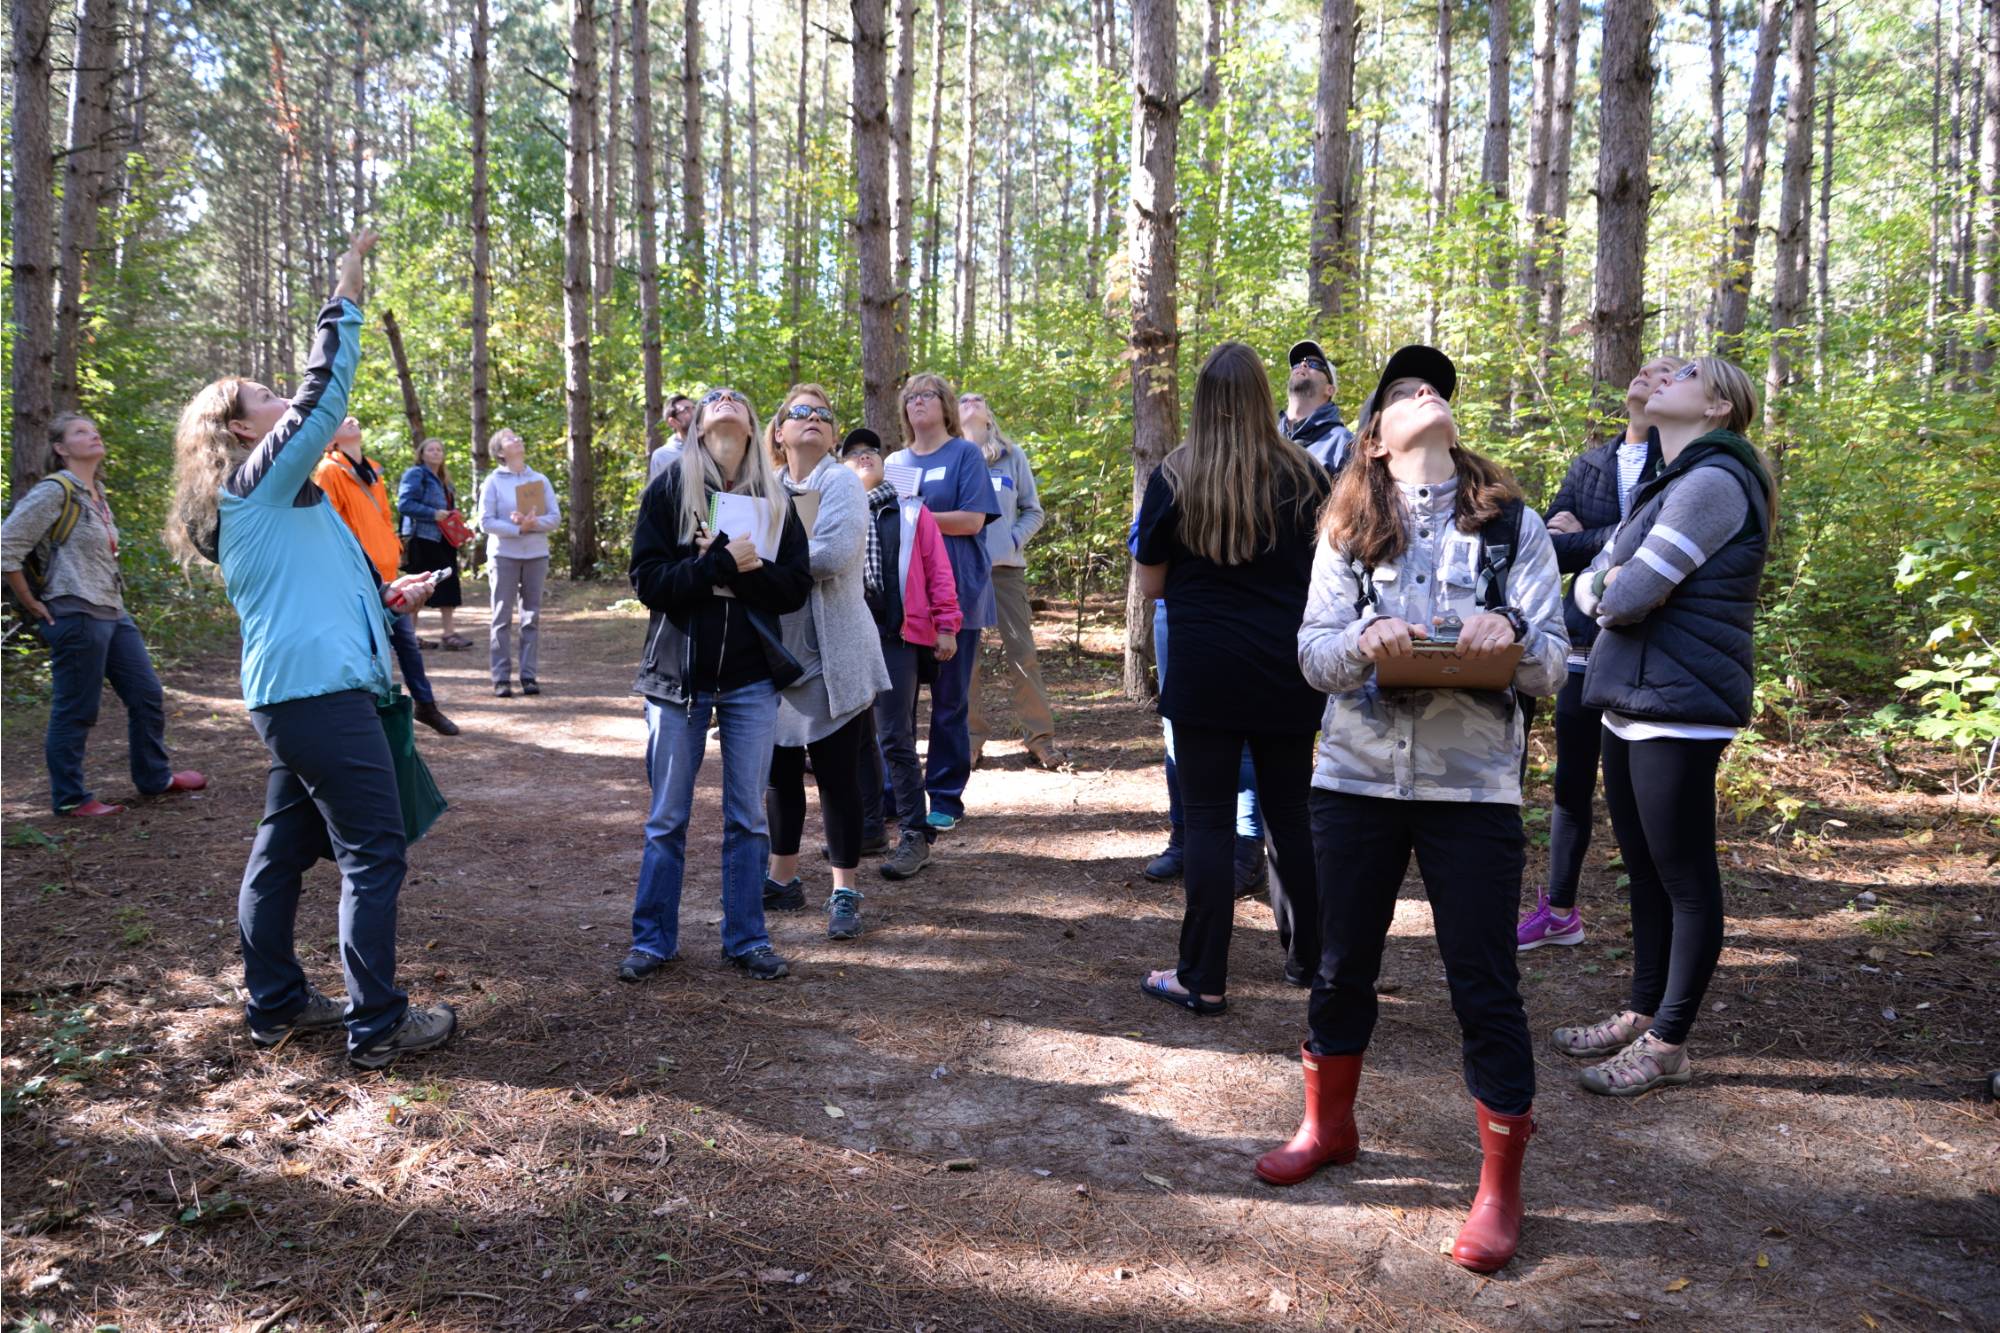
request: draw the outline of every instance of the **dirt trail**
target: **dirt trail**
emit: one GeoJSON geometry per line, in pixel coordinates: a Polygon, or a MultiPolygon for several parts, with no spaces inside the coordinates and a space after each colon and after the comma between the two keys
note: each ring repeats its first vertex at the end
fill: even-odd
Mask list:
{"type": "MultiPolygon", "coordinates": [[[[538,699],[492,699],[480,650],[429,656],[442,701],[466,734],[422,744],[454,809],[415,850],[403,905],[401,970],[415,997],[457,1002],[465,1028],[453,1047],[382,1076],[357,1076],[327,1038],[255,1054],[240,1029],[233,916],[237,877],[260,804],[263,761],[226,662],[169,681],[175,756],[212,774],[211,792],[87,827],[45,818],[35,718],[10,718],[5,783],[5,1287],[11,1311],[45,1310],[55,1327],[706,1328],[1689,1327],[2000,1327],[2000,1143],[1993,1112],[1965,1095],[2000,1053],[1994,814],[1795,766],[1782,780],[1821,804],[1806,838],[1730,830],[1731,934],[1694,1050],[1694,1087],[1625,1104],[1588,1097],[1543,1046],[1523,1254],[1500,1278],[1481,1281],[1440,1258],[1477,1180],[1477,1147],[1426,905],[1407,885],[1386,967],[1390,988],[1361,1096],[1362,1159],[1287,1192],[1256,1183],[1249,1161],[1295,1123],[1304,995],[1283,985],[1268,910],[1239,909],[1229,1015],[1200,1021],[1141,997],[1139,975],[1172,959],[1179,895],[1136,874],[1164,832],[1155,719],[1118,699],[1107,660],[1050,653],[1074,775],[1026,769],[1017,745],[995,745],[967,795],[972,814],[920,879],[894,886],[867,872],[864,938],[830,944],[816,911],[771,918],[793,978],[757,986],[718,966],[716,759],[711,750],[690,842],[681,961],[644,988],[614,983],[641,851],[643,722],[628,688],[644,622],[608,609],[615,587],[553,585],[538,699]],[[1874,915],[1847,908],[1864,889],[1884,901],[1874,915]]],[[[1535,1032],[1615,1008],[1630,967],[1611,872],[1595,854],[1585,891],[1590,943],[1528,956],[1525,982],[1535,1032]]],[[[317,983],[338,990],[332,870],[311,882],[300,934],[317,983]]],[[[108,702],[90,766],[107,797],[125,792],[117,706],[108,702]]],[[[814,814],[805,864],[810,891],[827,888],[814,814]]]]}

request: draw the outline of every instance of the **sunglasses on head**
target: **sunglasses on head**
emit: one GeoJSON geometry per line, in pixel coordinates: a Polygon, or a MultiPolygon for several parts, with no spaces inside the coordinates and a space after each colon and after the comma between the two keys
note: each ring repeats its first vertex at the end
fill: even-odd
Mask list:
{"type": "Polygon", "coordinates": [[[732,389],[720,388],[711,390],[701,398],[701,405],[706,407],[725,399],[732,400],[747,407],[748,401],[744,395],[732,389]]]}
{"type": "Polygon", "coordinates": [[[835,420],[835,415],[831,409],[798,401],[787,408],[783,415],[786,420],[815,420],[831,425],[835,420]]]}

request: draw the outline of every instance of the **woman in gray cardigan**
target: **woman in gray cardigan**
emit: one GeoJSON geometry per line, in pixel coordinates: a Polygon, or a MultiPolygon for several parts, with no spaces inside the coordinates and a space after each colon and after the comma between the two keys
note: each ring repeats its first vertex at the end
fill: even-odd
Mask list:
{"type": "Polygon", "coordinates": [[[785,459],[781,479],[808,531],[812,590],[805,606],[782,617],[783,642],[804,673],[781,693],[767,801],[771,856],[763,903],[768,911],[804,908],[805,893],[796,871],[805,815],[804,768],[809,752],[822,808],[833,886],[827,905],[829,939],[852,939],[862,931],[856,878],[862,847],[863,794],[853,776],[862,770],[862,747],[872,739],[868,717],[877,695],[890,685],[873,616],[866,605],[864,574],[870,516],[858,478],[832,456],[839,437],[827,393],[816,384],[794,386],[771,421],[769,445],[785,459]]]}

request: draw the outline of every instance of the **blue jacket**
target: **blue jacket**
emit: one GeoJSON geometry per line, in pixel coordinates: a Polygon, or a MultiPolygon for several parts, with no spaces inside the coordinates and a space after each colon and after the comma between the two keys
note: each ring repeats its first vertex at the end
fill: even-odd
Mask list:
{"type": "Polygon", "coordinates": [[[249,708],[357,689],[387,698],[392,689],[388,619],[379,584],[362,547],[310,477],[344,416],[358,355],[359,307],[338,299],[322,310],[302,386],[285,416],[226,479],[219,501],[219,563],[242,629],[241,686],[249,708]]]}
{"type": "Polygon", "coordinates": [[[427,467],[417,463],[406,470],[399,483],[397,502],[401,534],[436,541],[444,539],[436,521],[439,514],[456,508],[455,497],[447,484],[427,467]]]}
{"type": "Polygon", "coordinates": [[[1345,425],[1336,404],[1329,400],[1302,422],[1294,423],[1281,410],[1278,420],[1280,433],[1307,450],[1331,474],[1337,474],[1345,464],[1354,438],[1353,431],[1345,425]]]}
{"type": "MultiPolygon", "coordinates": [[[[1582,524],[1583,532],[1550,534],[1562,574],[1574,575],[1587,569],[1621,522],[1618,488],[1618,452],[1624,441],[1620,434],[1576,457],[1556,494],[1545,510],[1544,518],[1567,510],[1582,524]]],[[[1578,609],[1572,597],[1564,595],[1563,608],[1572,652],[1587,654],[1600,633],[1596,620],[1578,609]]],[[[1649,436],[1647,457],[1639,478],[1640,486],[1658,474],[1662,457],[1656,434],[1649,436]]]]}

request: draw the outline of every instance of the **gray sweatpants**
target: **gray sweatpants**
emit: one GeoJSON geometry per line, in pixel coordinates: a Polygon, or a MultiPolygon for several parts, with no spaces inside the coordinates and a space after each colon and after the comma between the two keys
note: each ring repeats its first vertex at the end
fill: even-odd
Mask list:
{"type": "Polygon", "coordinates": [[[489,664],[493,683],[507,683],[512,669],[511,631],[517,605],[519,609],[520,629],[519,677],[524,681],[538,679],[539,615],[549,560],[547,556],[525,559],[498,556],[493,560],[491,625],[489,635],[489,664]]]}

